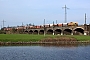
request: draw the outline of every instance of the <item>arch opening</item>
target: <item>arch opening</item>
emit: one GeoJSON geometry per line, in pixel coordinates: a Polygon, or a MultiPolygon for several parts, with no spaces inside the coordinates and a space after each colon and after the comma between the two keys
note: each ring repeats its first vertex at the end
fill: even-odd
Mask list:
{"type": "Polygon", "coordinates": [[[25,32],[26,33],[28,33],[27,29],[25,32]]]}
{"type": "Polygon", "coordinates": [[[34,34],[38,34],[38,30],[36,30],[32,33],[34,34]]]}
{"type": "Polygon", "coordinates": [[[44,30],[40,30],[39,33],[40,34],[44,34],[44,30]]]}
{"type": "Polygon", "coordinates": [[[56,35],[60,35],[62,31],[63,30],[57,29],[56,28],[55,33],[56,35]]]}
{"type": "Polygon", "coordinates": [[[29,34],[33,34],[33,31],[31,30],[30,29],[29,34]]]}
{"type": "Polygon", "coordinates": [[[47,34],[53,34],[53,30],[49,29],[47,32],[47,34]]]}
{"type": "Polygon", "coordinates": [[[71,29],[65,29],[63,32],[64,35],[71,35],[72,31],[71,29]]]}
{"type": "Polygon", "coordinates": [[[76,28],[74,31],[74,35],[83,35],[84,34],[84,30],[81,28],[76,28]]]}

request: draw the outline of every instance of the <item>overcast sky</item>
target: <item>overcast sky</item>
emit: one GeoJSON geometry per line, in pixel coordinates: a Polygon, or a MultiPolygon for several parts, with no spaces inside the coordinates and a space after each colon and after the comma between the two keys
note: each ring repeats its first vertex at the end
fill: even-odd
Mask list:
{"type": "Polygon", "coordinates": [[[65,11],[64,13],[65,10],[61,8],[64,7],[66,5],[69,9],[67,11],[67,22],[72,22],[70,21],[77,22],[80,24],[84,24],[84,15],[86,12],[87,16],[87,22],[89,25],[90,21],[90,0],[0,0],[0,25],[2,25],[2,20],[3,20],[7,21],[5,22],[5,26],[13,26],[22,25],[22,21],[24,25],[31,23],[32,24],[34,23],[36,25],[42,25],[43,23],[44,18],[46,20],[46,24],[51,24],[54,20],[54,23],[57,19],[57,23],[64,23],[65,19],[65,13],[64,15],[65,11]]]}

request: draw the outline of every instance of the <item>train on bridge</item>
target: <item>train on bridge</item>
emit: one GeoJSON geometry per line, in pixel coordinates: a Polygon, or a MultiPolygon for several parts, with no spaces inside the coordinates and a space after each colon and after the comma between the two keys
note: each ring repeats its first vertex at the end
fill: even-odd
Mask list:
{"type": "Polygon", "coordinates": [[[38,25],[34,26],[26,26],[27,29],[31,28],[32,29],[44,28],[45,26],[46,28],[53,27],[63,27],[67,26],[65,27],[70,26],[78,26],[78,23],[76,22],[70,22],[68,23],[62,23],[54,24],[50,24],[40,25],[36,26],[38,25]]]}
{"type": "Polygon", "coordinates": [[[67,23],[63,23],[53,24],[55,23],[51,24],[39,25],[22,26],[14,27],[8,27],[3,29],[7,32],[11,32],[9,31],[16,30],[14,31],[19,32],[17,31],[30,34],[45,34],[43,33],[48,34],[61,35],[88,35],[89,33],[89,29],[90,31],[89,25],[80,25],[76,22],[71,22],[67,23]]]}

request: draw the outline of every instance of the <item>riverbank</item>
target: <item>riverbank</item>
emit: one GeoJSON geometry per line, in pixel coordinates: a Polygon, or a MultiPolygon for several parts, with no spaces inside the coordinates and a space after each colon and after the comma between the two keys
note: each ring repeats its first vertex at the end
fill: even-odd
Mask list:
{"type": "Polygon", "coordinates": [[[63,36],[59,35],[45,35],[47,36],[41,35],[37,35],[23,34],[0,34],[0,44],[2,45],[3,44],[7,45],[8,44],[73,44],[84,43],[88,43],[89,45],[90,41],[90,36],[78,35],[61,35],[63,36]]]}
{"type": "Polygon", "coordinates": [[[68,42],[64,41],[56,42],[22,42],[18,41],[20,42],[0,42],[0,46],[26,46],[26,45],[30,46],[28,45],[33,46],[38,46],[36,45],[43,46],[72,46],[85,45],[90,45],[90,41],[72,41],[68,42]]]}

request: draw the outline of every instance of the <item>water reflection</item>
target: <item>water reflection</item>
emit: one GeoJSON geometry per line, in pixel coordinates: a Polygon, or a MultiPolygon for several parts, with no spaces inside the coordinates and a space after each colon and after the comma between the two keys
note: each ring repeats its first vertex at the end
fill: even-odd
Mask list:
{"type": "Polygon", "coordinates": [[[15,45],[11,46],[1,46],[0,49],[0,60],[90,60],[90,45],[82,45],[84,44],[80,45],[71,45],[73,46],[69,45],[68,46],[66,45],[44,45],[46,44],[40,45],[35,45],[37,44],[33,45],[29,45],[25,46],[26,45],[16,46],[18,45],[14,46],[15,45]]]}

